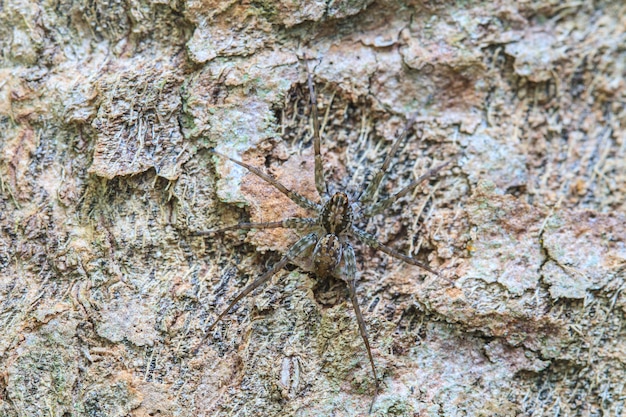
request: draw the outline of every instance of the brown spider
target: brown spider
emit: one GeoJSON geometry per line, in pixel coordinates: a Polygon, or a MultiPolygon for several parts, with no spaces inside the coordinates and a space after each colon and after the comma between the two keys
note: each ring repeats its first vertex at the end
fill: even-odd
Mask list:
{"type": "Polygon", "coordinates": [[[436,271],[411,256],[404,255],[378,242],[374,236],[358,228],[352,221],[356,218],[367,218],[381,213],[399,199],[412,192],[415,188],[450,164],[454,159],[430,170],[388,198],[375,202],[376,193],[392,159],[415,121],[415,115],[408,120],[402,133],[394,142],[390,151],[363,193],[351,201],[346,193],[339,191],[330,196],[327,188],[322,165],[320,128],[317,110],[317,102],[311,75],[307,68],[314,134],[315,184],[322,203],[314,202],[296,192],[288,189],[272,177],[255,167],[212,150],[210,152],[233,162],[261,178],[276,188],[299,206],[311,212],[315,213],[315,217],[301,218],[295,217],[273,222],[242,223],[206,231],[195,232],[194,235],[203,236],[235,230],[282,228],[302,230],[308,229],[309,233],[294,243],[283,257],[266,272],[243,289],[219,315],[207,330],[202,340],[195,350],[197,351],[207,336],[238,302],[260,286],[270,280],[272,276],[296,258],[312,249],[312,263],[315,274],[319,277],[334,276],[346,282],[357,320],[360,334],[363,340],[371,366],[375,384],[374,393],[369,410],[370,414],[380,387],[364,321],[356,295],[356,277],[357,269],[354,249],[347,238],[355,237],[364,244],[410,264],[415,265],[431,273],[439,275],[436,271]]]}

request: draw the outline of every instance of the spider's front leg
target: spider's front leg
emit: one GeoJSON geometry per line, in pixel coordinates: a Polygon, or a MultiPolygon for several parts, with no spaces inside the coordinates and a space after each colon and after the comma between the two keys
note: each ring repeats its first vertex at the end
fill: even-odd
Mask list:
{"type": "Polygon", "coordinates": [[[287,188],[271,176],[265,173],[258,168],[233,158],[211,149],[209,152],[222,158],[229,160],[237,165],[241,166],[273,186],[299,206],[306,209],[315,211],[318,214],[321,208],[318,204],[311,201],[307,198],[300,194],[287,188]]]}
{"type": "Polygon", "coordinates": [[[315,182],[316,188],[321,199],[323,200],[328,196],[327,183],[326,185],[323,169],[323,163],[321,153],[321,137],[320,126],[317,109],[317,99],[311,73],[308,66],[308,61],[305,57],[305,66],[307,73],[307,81],[310,95],[311,109],[313,123],[314,137],[313,135],[315,162],[315,182]]]}
{"type": "Polygon", "coordinates": [[[394,142],[391,149],[386,156],[381,166],[376,171],[372,180],[368,185],[363,193],[358,200],[362,203],[368,203],[374,200],[375,195],[381,183],[384,176],[389,168],[390,165],[393,158],[397,152],[400,145],[406,138],[417,117],[417,114],[413,114],[406,123],[402,132],[394,142]]]}
{"type": "Polygon", "coordinates": [[[436,167],[431,169],[399,191],[392,195],[392,196],[367,207],[363,212],[366,217],[371,217],[381,213],[399,199],[412,192],[421,184],[432,177],[456,160],[456,156],[446,162],[436,167]]]}

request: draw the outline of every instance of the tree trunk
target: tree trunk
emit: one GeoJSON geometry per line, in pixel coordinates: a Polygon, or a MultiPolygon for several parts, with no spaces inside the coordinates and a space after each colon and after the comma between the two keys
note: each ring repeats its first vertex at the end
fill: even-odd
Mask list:
{"type": "Polygon", "coordinates": [[[345,191],[354,200],[364,191],[409,119],[415,117],[375,197],[389,197],[433,167],[451,160],[452,164],[371,220],[354,219],[379,242],[430,267],[437,275],[347,238],[357,251],[357,291],[381,388],[371,414],[385,416],[505,416],[522,415],[615,416],[625,414],[626,208],[626,7],[620,2],[381,2],[370,1],[292,2],[179,1],[29,2],[10,0],[0,7],[0,205],[0,416],[366,416],[375,384],[344,279],[345,264],[335,277],[316,276],[310,251],[294,259],[266,285],[246,297],[205,336],[208,327],[244,287],[275,265],[305,231],[279,228],[196,236],[197,232],[242,222],[268,222],[312,215],[260,177],[209,150],[214,150],[267,172],[287,188],[321,204],[315,185],[313,135],[307,65],[315,87],[322,135],[323,168],[329,192],[345,191]]]}

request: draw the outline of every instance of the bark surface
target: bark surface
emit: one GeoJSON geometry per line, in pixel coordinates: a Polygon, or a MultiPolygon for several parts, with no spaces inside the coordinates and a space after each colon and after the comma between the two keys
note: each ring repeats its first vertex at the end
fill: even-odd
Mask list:
{"type": "Polygon", "coordinates": [[[626,290],[626,8],[622,2],[500,1],[260,1],[162,0],[28,2],[8,0],[0,9],[0,416],[366,416],[374,384],[345,284],[339,280],[321,279],[310,273],[306,256],[276,275],[271,284],[247,298],[193,351],[214,319],[242,288],[277,262],[298,238],[297,231],[271,230],[203,238],[192,233],[242,221],[271,221],[308,214],[263,180],[206,151],[211,148],[266,170],[287,187],[316,201],[311,121],[304,57],[308,57],[323,118],[323,167],[332,190],[362,191],[407,119],[416,113],[418,122],[401,147],[378,194],[388,196],[436,165],[458,156],[453,167],[364,225],[379,241],[442,272],[441,278],[355,243],[358,268],[357,290],[382,386],[373,416],[506,416],[521,415],[616,416],[626,414],[626,290]]]}

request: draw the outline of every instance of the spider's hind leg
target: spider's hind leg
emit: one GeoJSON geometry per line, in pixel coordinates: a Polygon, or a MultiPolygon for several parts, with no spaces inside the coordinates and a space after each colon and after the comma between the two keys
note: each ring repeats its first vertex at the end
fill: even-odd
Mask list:
{"type": "Polygon", "coordinates": [[[354,251],[351,245],[346,242],[344,250],[345,269],[346,275],[345,280],[348,286],[349,291],[352,304],[356,316],[360,334],[363,340],[371,366],[375,384],[373,398],[369,410],[369,414],[371,412],[379,391],[379,383],[369,341],[367,330],[359,304],[356,293],[356,260],[354,251]]]}
{"type": "Polygon", "coordinates": [[[214,328],[231,310],[237,303],[257,288],[269,281],[273,275],[283,268],[286,264],[313,246],[317,242],[318,238],[317,233],[310,233],[297,241],[281,259],[262,275],[244,288],[218,316],[206,331],[199,344],[192,350],[196,354],[206,338],[214,328]]]}
{"type": "Polygon", "coordinates": [[[441,275],[436,271],[425,264],[412,257],[403,254],[381,243],[372,235],[359,229],[355,226],[352,226],[352,234],[358,238],[363,243],[374,249],[379,250],[395,258],[403,261],[409,264],[417,266],[425,270],[438,276],[441,275]]]}

